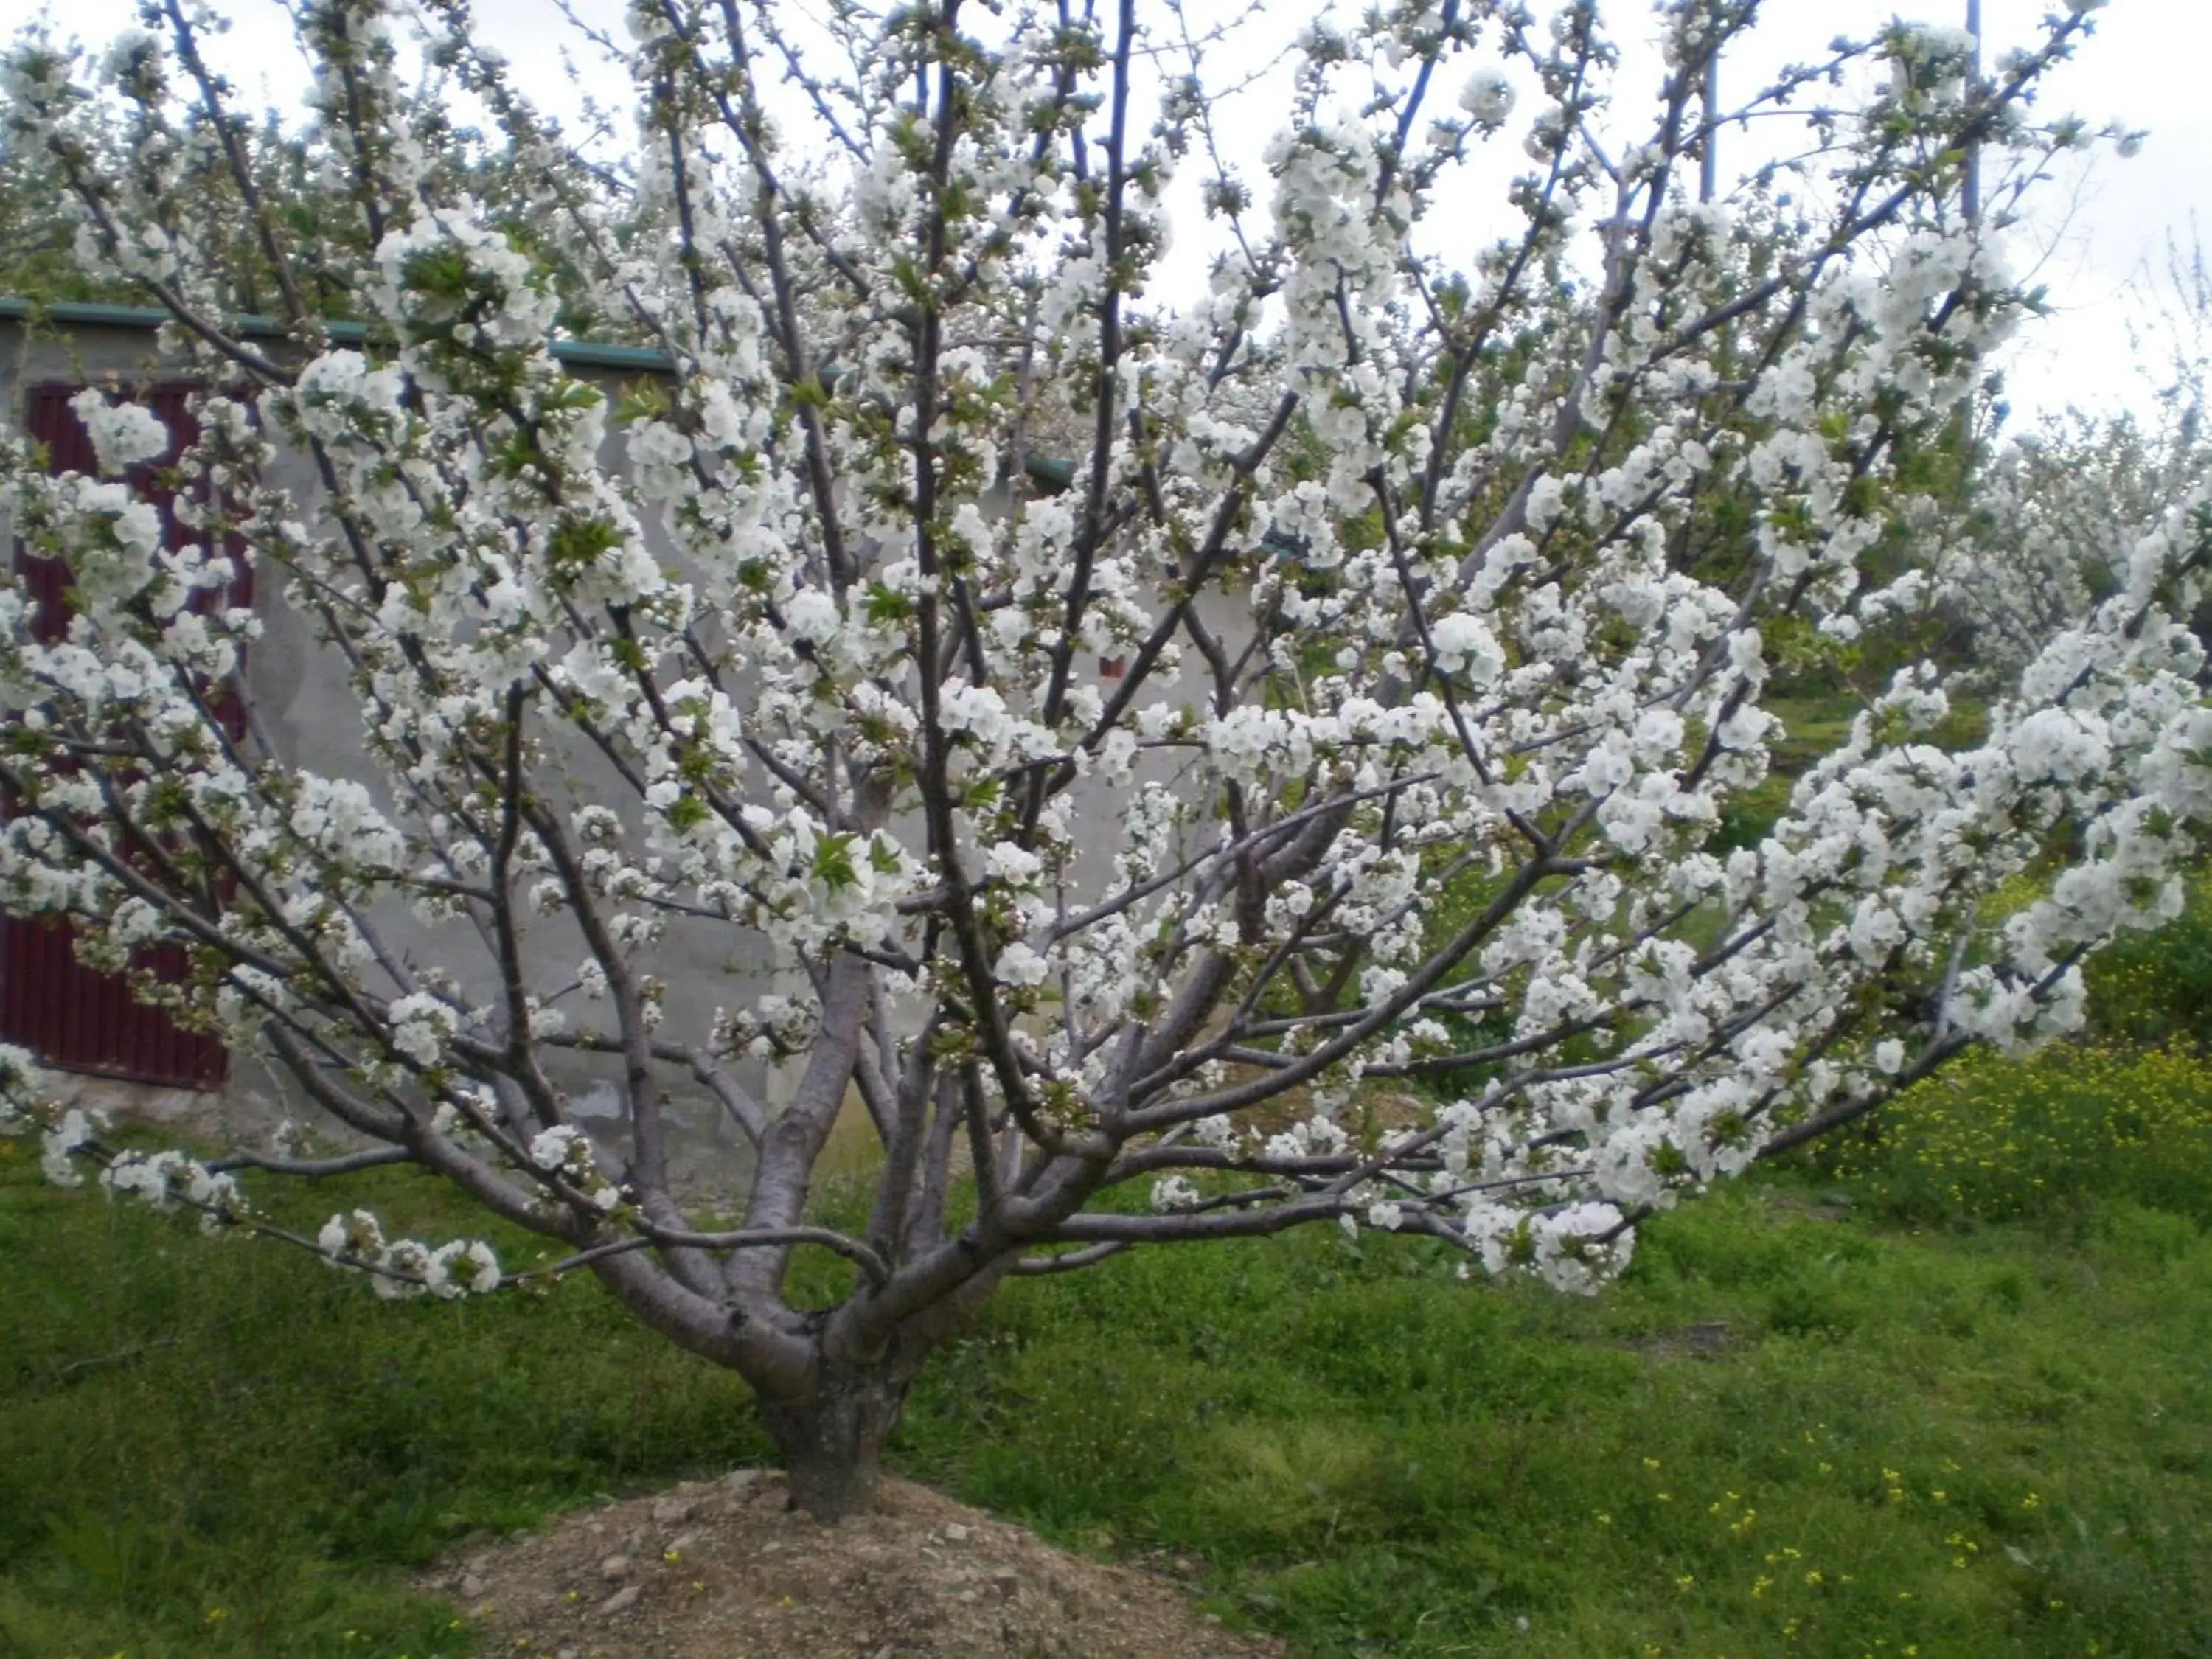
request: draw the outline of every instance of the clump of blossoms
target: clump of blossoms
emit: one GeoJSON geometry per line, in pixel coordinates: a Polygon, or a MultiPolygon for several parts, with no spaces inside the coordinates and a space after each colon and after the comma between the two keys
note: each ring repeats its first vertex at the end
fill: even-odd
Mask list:
{"type": "MultiPolygon", "coordinates": [[[[1201,75],[1169,85],[1141,125],[1153,19],[1133,0],[1082,22],[1023,4],[841,9],[822,66],[759,5],[632,4],[639,121],[626,169],[587,174],[451,10],[430,57],[496,118],[493,155],[403,85],[380,0],[309,0],[295,12],[318,91],[300,152],[328,186],[315,216],[274,217],[184,9],[108,73],[33,40],[0,70],[0,122],[79,218],[83,260],[169,312],[174,358],[199,377],[198,437],[181,459],[207,550],[172,553],[123,483],[47,473],[27,445],[0,440],[0,503],[29,545],[70,562],[65,619],[0,586],[0,691],[16,718],[1,756],[0,902],[120,943],[182,946],[193,972],[144,994],[270,1061],[363,1145],[334,1160],[253,1159],[270,1176],[408,1162],[544,1238],[657,1329],[752,1382],[804,1506],[830,1518],[869,1501],[879,1447],[930,1349],[1006,1275],[1071,1270],[1126,1249],[1331,1223],[1446,1240],[1474,1270],[1594,1291],[1628,1261],[1639,1218],[1878,1103],[1972,1042],[2028,1044],[2079,1019],[2081,956],[2166,914],[2212,800],[2212,721],[2191,633],[2205,544],[2180,500],[2096,602],[2039,635],[1972,746],[1944,743],[1953,688],[1924,663],[1899,672],[1762,830],[1730,817],[1770,770],[1774,665],[1888,628],[1912,597],[1864,574],[1957,539],[1951,507],[1917,486],[2024,304],[1996,245],[2007,204],[2079,124],[2037,125],[2029,95],[2085,32],[2081,6],[1985,75],[1948,37],[1891,29],[1754,90],[1723,118],[1790,115],[1814,80],[1872,88],[1856,116],[1824,92],[1790,160],[1721,200],[1697,200],[1702,84],[1750,9],[1666,4],[1664,75],[1640,118],[1594,8],[1393,7],[1303,34],[1290,117],[1251,179],[1210,159],[1202,193],[1224,237],[1202,294],[1157,288],[1170,179],[1218,144],[1201,75]],[[221,602],[240,560],[319,644],[312,671],[350,688],[359,721],[295,753],[223,710],[264,618],[221,602]],[[751,1150],[734,1225],[697,1219],[667,1129],[683,1097],[708,1100],[751,1150]],[[807,1219],[816,1168],[849,1098],[879,1144],[866,1221],[835,1230],[807,1219]],[[161,210],[183,168],[233,166],[245,240],[161,210]],[[232,330],[225,264],[245,245],[283,305],[281,339],[232,330]],[[794,1249],[844,1256],[852,1288],[827,1310],[785,1294],[794,1249]],[[1494,145],[1524,160],[1493,217],[1468,216],[1464,181],[1494,145]],[[2059,846],[2075,849],[2036,902],[1996,922],[1987,896],[2059,846]],[[611,384],[555,338],[568,315],[632,349],[611,384]],[[791,52],[817,97],[772,118],[760,89],[791,52]],[[570,1093],[588,1075],[618,1097],[613,1130],[587,1139],[570,1093]],[[334,346],[315,307],[336,295],[362,334],[334,346]],[[1981,156],[1982,219],[1955,202],[1966,154],[1981,156]]],[[[480,1247],[393,1243],[358,1208],[306,1243],[392,1288],[445,1294],[505,1283],[480,1247]]],[[[110,472],[154,441],[122,397],[80,403],[110,472]]],[[[126,1164],[111,1186],[192,1189],[185,1166],[126,1164]]]]}
{"type": "Polygon", "coordinates": [[[433,1249],[412,1239],[386,1240],[374,1214],[362,1209],[333,1216],[317,1234],[316,1245],[329,1261],[365,1271],[376,1294],[389,1300],[425,1294],[452,1300],[471,1293],[486,1294],[502,1286],[502,1277],[496,1255],[482,1241],[455,1241],[433,1249]]]}
{"type": "MultiPolygon", "coordinates": [[[[98,1184],[110,1199],[133,1198],[155,1210],[193,1214],[205,1234],[239,1231],[305,1246],[308,1241],[271,1222],[248,1202],[233,1171],[249,1165],[292,1174],[336,1174],[392,1160],[375,1154],[314,1162],[249,1154],[204,1162],[173,1148],[149,1153],[114,1146],[104,1138],[110,1126],[100,1111],[52,1106],[46,1099],[47,1079],[27,1050],[0,1043],[0,1136],[40,1131],[42,1173],[55,1186],[82,1186],[87,1165],[98,1169],[98,1184]]],[[[386,1243],[373,1214],[357,1211],[328,1222],[313,1244],[334,1265],[364,1271],[379,1295],[392,1299],[428,1293],[444,1299],[490,1292],[507,1285],[493,1248],[481,1240],[456,1240],[433,1248],[409,1239],[386,1243]]]]}

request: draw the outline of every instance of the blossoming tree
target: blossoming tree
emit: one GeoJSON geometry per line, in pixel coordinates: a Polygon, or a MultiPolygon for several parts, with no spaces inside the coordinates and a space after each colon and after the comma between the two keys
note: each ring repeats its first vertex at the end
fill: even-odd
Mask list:
{"type": "MultiPolygon", "coordinates": [[[[1248,182],[1214,122],[1206,38],[1173,7],[915,4],[799,40],[757,0],[635,0],[629,14],[640,125],[626,171],[580,167],[448,0],[433,9],[426,60],[495,118],[503,174],[537,193],[527,246],[472,191],[468,136],[404,77],[380,0],[304,0],[320,215],[269,212],[197,9],[166,0],[96,64],[28,39],[5,62],[5,133],[72,204],[82,261],[168,311],[173,349],[197,372],[204,549],[172,552],[115,474],[167,440],[127,402],[79,400],[107,477],[53,476],[18,438],[0,450],[13,530],[74,573],[65,631],[0,587],[5,905],[67,916],[102,965],[157,940],[189,947],[195,971],[141,993],[281,1067],[368,1148],[334,1160],[124,1152],[7,1060],[14,1113],[43,1129],[52,1172],[276,1233],[237,1180],[410,1161],[556,1249],[661,1333],[749,1379],[805,1507],[832,1518],[869,1500],[878,1449],[931,1348],[1006,1277],[1310,1223],[1431,1235],[1480,1267],[1589,1291],[1626,1262],[1638,1220],[1707,1181],[1863,1112],[1973,1040],[2021,1044],[2077,1019],[2082,953],[2173,908],[2172,868],[2212,802],[2212,723],[2178,604],[2204,552],[2186,501],[2138,546],[2113,598],[2042,645],[1971,748],[1931,742],[1946,691],[1930,667],[1901,672],[1749,845],[1719,838],[1725,808],[1768,769],[1770,659],[1863,627],[1862,563],[1942,510],[1911,484],[2022,302],[1953,201],[1965,154],[1984,156],[1987,227],[2047,151],[2092,136],[2030,118],[2029,94],[2088,27],[2082,3],[1984,74],[1956,37],[1896,27],[1782,75],[1719,116],[1785,116],[1801,134],[1729,201],[1698,202],[1704,77],[1757,0],[1674,0],[1649,112],[1626,115],[1596,8],[1405,0],[1301,35],[1290,119],[1248,182]],[[238,558],[273,576],[357,693],[359,769],[335,772],[222,716],[218,690],[260,623],[216,602],[238,558]],[[752,1143],[750,1186],[727,1225],[686,1212],[671,1173],[669,1102],[704,1090],[752,1143]],[[274,343],[226,320],[221,247],[173,186],[214,160],[289,332],[274,343]],[[548,349],[564,296],[666,363],[614,404],[548,349]],[[672,934],[704,931],[763,964],[709,1021],[678,1018],[661,964],[672,934]],[[808,1208],[812,1172],[848,1099],[881,1142],[865,1218],[835,1229],[808,1208]],[[1223,250],[1201,293],[1153,288],[1174,172],[1196,172],[1223,250]],[[562,1080],[585,1052],[614,1056],[625,1115],[618,1146],[582,1134],[562,1080]],[[848,1261],[850,1291],[825,1312],[787,1299],[794,1250],[848,1261]],[[2000,926],[1980,901],[2060,843],[2071,857],[2000,926]],[[1468,179],[1514,143],[1526,158],[1501,201],[1472,201],[1468,179]],[[1373,1079],[1420,1080],[1422,1109],[1376,1117],[1373,1079]],[[1032,464],[1048,432],[1074,463],[1063,489],[1032,464]],[[790,1084],[772,1111],[746,1085],[767,1058],[790,1084]],[[312,493],[277,486],[277,452],[307,458],[312,493]]],[[[393,1293],[489,1293],[514,1281],[483,1243],[394,1240],[357,1209],[302,1243],[393,1293]]]]}

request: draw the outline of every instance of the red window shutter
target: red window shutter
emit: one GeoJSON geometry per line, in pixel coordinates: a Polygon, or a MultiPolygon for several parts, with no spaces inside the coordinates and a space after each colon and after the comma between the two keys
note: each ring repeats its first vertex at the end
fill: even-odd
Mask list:
{"type": "MultiPolygon", "coordinates": [[[[180,1029],[164,1011],[136,1001],[124,978],[94,972],[76,961],[73,924],[61,918],[0,915],[0,1038],[28,1048],[45,1065],[164,1085],[208,1088],[220,1085],[227,1073],[227,1053],[215,1039],[180,1029]]],[[[29,436],[46,447],[52,471],[92,472],[97,465],[88,435],[69,404],[77,387],[45,385],[29,390],[25,420],[29,436]]],[[[191,534],[175,519],[173,494],[155,477],[198,434],[188,407],[188,387],[159,387],[143,400],[167,425],[173,441],[165,457],[128,475],[131,484],[161,512],[167,546],[188,545],[191,534]]],[[[69,572],[61,561],[36,558],[18,544],[15,566],[40,608],[39,636],[50,641],[67,633],[69,572]]],[[[160,945],[142,951],[137,965],[164,981],[181,981],[189,970],[188,953],[179,945],[160,945]]],[[[230,605],[251,604],[251,573],[241,559],[227,599],[230,605]]],[[[219,689],[234,737],[243,726],[243,709],[235,684],[219,689]]]]}

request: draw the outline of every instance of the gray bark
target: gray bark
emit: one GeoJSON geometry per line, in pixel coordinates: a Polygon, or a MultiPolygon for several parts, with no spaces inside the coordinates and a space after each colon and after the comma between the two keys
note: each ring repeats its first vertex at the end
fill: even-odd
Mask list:
{"type": "Polygon", "coordinates": [[[874,1508],[880,1484],[880,1453],[900,1417],[910,1374],[901,1374],[886,1363],[870,1367],[822,1366],[805,1395],[789,1400],[763,1395],[760,1403],[763,1419],[776,1444],[788,1480],[791,1506],[830,1524],[874,1508]]]}

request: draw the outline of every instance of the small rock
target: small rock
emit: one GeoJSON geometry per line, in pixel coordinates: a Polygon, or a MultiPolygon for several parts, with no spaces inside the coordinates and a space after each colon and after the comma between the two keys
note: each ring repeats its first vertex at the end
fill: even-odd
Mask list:
{"type": "Polygon", "coordinates": [[[629,1556],[620,1554],[607,1556],[599,1565],[599,1572],[603,1578],[611,1581],[618,1581],[627,1577],[633,1571],[634,1562],[629,1556]]]}
{"type": "Polygon", "coordinates": [[[580,1650],[572,1645],[558,1650],[556,1659],[580,1659],[580,1650]]]}
{"type": "Polygon", "coordinates": [[[473,1600],[483,1595],[487,1587],[487,1581],[474,1572],[465,1574],[459,1583],[459,1594],[465,1599],[473,1600]]]}
{"type": "Polygon", "coordinates": [[[652,1518],[656,1524],[665,1526],[679,1523],[689,1518],[695,1506],[690,1500],[674,1498],[664,1498],[654,1502],[651,1510],[652,1518]]]}
{"type": "Polygon", "coordinates": [[[756,1468],[739,1468],[732,1471],[724,1478],[723,1484],[726,1490],[735,1495],[745,1495],[761,1480],[763,1472],[756,1468]]]}
{"type": "Polygon", "coordinates": [[[949,1541],[958,1542],[967,1541],[971,1534],[971,1529],[964,1524],[955,1522],[947,1525],[944,1529],[944,1535],[949,1541]]]}
{"type": "Polygon", "coordinates": [[[671,1540],[667,1547],[667,1552],[671,1553],[680,1553],[692,1547],[699,1540],[700,1534],[696,1529],[684,1531],[671,1540]]]}
{"type": "Polygon", "coordinates": [[[600,1605],[599,1611],[604,1616],[612,1616],[627,1611],[637,1604],[643,1592],[639,1585],[633,1583],[618,1589],[600,1605]]]}

